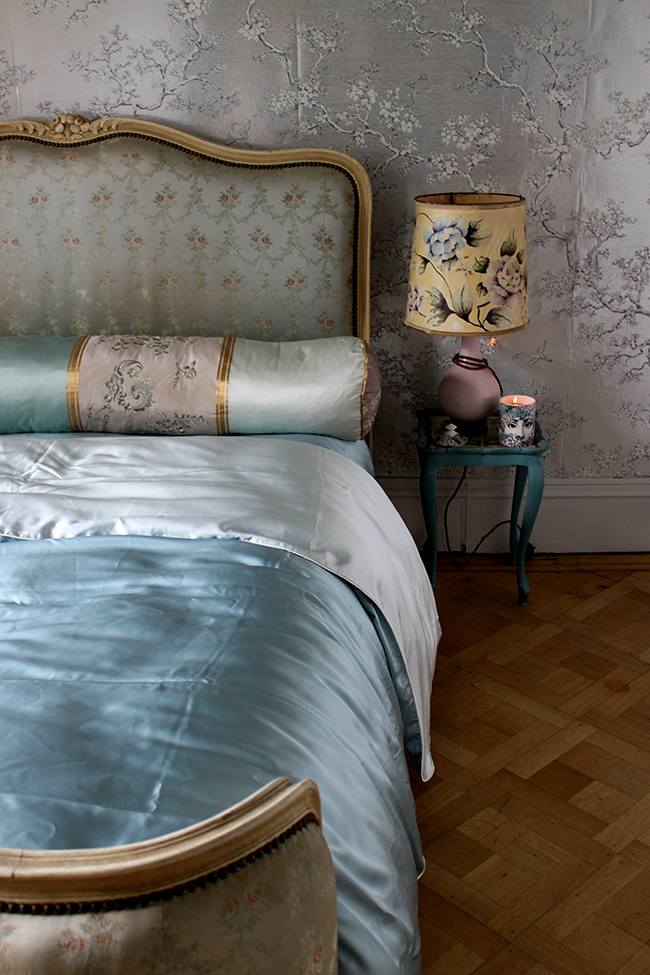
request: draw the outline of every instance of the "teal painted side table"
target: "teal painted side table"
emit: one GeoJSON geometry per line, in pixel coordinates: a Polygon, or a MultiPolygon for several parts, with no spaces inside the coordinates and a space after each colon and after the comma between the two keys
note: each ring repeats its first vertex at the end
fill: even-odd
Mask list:
{"type": "Polygon", "coordinates": [[[472,437],[462,446],[439,446],[436,441],[450,420],[432,410],[418,411],[419,435],[417,444],[420,461],[420,491],[428,543],[431,549],[430,583],[435,587],[437,568],[437,518],[436,481],[439,468],[446,466],[516,466],[516,472],[511,513],[509,543],[511,564],[516,565],[519,605],[525,606],[531,589],[525,574],[525,555],[543,495],[544,485],[543,456],[549,448],[537,423],[533,446],[522,448],[505,447],[499,444],[499,416],[488,417],[486,434],[472,437]],[[518,530],[518,518],[527,483],[528,489],[520,534],[518,530]]]}

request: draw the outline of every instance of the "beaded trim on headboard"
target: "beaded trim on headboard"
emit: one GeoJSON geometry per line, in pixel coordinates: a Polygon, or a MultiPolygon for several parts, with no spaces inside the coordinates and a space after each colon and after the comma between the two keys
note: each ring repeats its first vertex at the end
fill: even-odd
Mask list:
{"type": "Polygon", "coordinates": [[[355,159],[334,150],[300,149],[263,151],[232,148],[157,122],[120,118],[91,120],[64,114],[48,123],[26,120],[0,122],[0,213],[0,334],[47,333],[70,334],[137,332],[144,334],[229,334],[276,340],[351,333],[368,340],[371,191],[366,171],[355,159]]]}

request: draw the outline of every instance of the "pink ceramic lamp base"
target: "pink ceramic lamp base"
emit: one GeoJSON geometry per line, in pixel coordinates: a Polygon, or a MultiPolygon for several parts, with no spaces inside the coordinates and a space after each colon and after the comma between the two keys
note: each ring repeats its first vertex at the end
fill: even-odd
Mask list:
{"type": "Polygon", "coordinates": [[[498,409],[501,392],[499,381],[483,359],[480,347],[480,336],[463,336],[460,352],[450,369],[443,378],[438,389],[438,400],[441,411],[455,421],[462,423],[473,423],[484,420],[498,409]],[[469,366],[463,365],[464,360],[469,366]]]}

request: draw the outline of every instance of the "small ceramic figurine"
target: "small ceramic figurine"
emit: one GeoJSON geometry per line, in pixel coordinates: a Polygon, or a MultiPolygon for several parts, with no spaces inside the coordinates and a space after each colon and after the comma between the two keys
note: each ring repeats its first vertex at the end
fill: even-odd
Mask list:
{"type": "Polygon", "coordinates": [[[468,438],[458,433],[458,431],[454,423],[450,422],[445,427],[444,432],[439,435],[436,440],[436,445],[444,447],[461,446],[468,442],[468,438]]]}

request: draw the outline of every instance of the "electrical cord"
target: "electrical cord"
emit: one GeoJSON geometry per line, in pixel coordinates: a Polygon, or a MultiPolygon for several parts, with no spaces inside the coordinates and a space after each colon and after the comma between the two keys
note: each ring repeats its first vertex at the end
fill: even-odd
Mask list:
{"type": "MultiPolygon", "coordinates": [[[[466,465],[456,487],[452,494],[447,501],[445,506],[443,518],[447,550],[454,564],[461,567],[466,566],[482,544],[497,528],[510,523],[510,519],[502,521],[493,526],[486,534],[484,534],[475,547],[467,556],[464,561],[459,560],[452,554],[449,537],[448,522],[448,511],[451,503],[458,493],[467,476],[468,468],[466,465]]],[[[518,527],[521,532],[521,526],[518,527]]]]}

